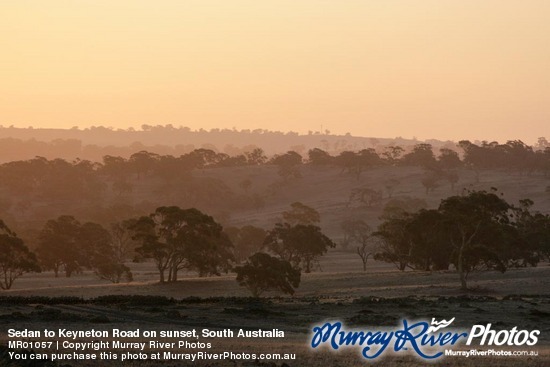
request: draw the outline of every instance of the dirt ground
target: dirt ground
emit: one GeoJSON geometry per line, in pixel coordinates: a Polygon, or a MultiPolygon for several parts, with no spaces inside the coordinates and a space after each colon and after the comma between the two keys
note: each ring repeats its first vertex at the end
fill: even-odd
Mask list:
{"type": "MultiPolygon", "coordinates": [[[[539,353],[536,357],[444,357],[433,365],[452,366],[546,366],[550,364],[550,265],[542,264],[535,268],[512,269],[503,274],[496,272],[486,272],[470,275],[471,291],[466,294],[459,291],[457,276],[455,272],[400,272],[388,264],[372,262],[366,272],[360,271],[360,259],[351,252],[333,251],[321,261],[322,271],[304,275],[296,296],[281,297],[271,294],[260,300],[251,299],[245,290],[238,287],[233,275],[198,279],[190,273],[175,284],[158,284],[152,263],[133,264],[137,280],[129,284],[114,285],[98,280],[88,272],[73,278],[54,278],[52,273],[32,274],[19,279],[15,289],[2,293],[0,318],[2,346],[7,344],[7,329],[36,329],[53,328],[110,330],[114,328],[129,330],[138,328],[152,330],[229,329],[234,330],[281,329],[286,337],[274,339],[220,338],[200,340],[213,343],[210,352],[245,351],[260,353],[296,353],[296,359],[288,361],[224,361],[220,362],[136,361],[121,363],[130,366],[184,366],[188,365],[217,366],[285,366],[358,366],[373,364],[377,366],[425,366],[426,362],[409,354],[388,355],[375,362],[367,361],[361,357],[358,349],[350,348],[338,351],[314,350],[309,347],[312,327],[329,320],[340,321],[349,328],[367,330],[399,326],[402,319],[413,320],[449,319],[456,317],[454,327],[468,331],[473,325],[491,323],[495,329],[541,330],[538,345],[528,348],[539,353]],[[54,297],[41,299],[37,296],[54,297]]],[[[97,363],[80,361],[61,364],[77,366],[97,366],[97,363]]],[[[101,365],[122,365],[119,361],[101,361],[101,365]]]]}
{"type": "MultiPolygon", "coordinates": [[[[324,297],[339,298],[369,296],[390,297],[399,297],[411,295],[436,296],[445,296],[460,295],[458,275],[453,270],[433,272],[411,271],[399,272],[393,265],[369,260],[366,273],[362,271],[362,264],[358,255],[352,251],[332,250],[320,260],[318,270],[309,274],[302,274],[302,282],[296,292],[296,297],[324,297]]],[[[181,273],[180,281],[174,284],[159,284],[157,272],[151,262],[129,264],[134,275],[134,282],[115,284],[99,279],[89,271],[67,278],[62,276],[55,278],[52,272],[26,274],[15,282],[11,290],[2,292],[0,296],[46,296],[50,297],[69,296],[92,298],[108,294],[115,295],[152,295],[172,297],[178,299],[189,297],[249,297],[247,290],[238,286],[234,274],[201,278],[194,273],[181,273]]],[[[494,271],[473,273],[469,275],[469,286],[475,294],[501,297],[520,294],[539,295],[550,295],[550,264],[542,263],[535,267],[510,269],[503,273],[494,271]]],[[[277,296],[274,292],[266,295],[277,296]]]]}
{"type": "MultiPolygon", "coordinates": [[[[526,360],[518,357],[496,358],[491,362],[486,358],[471,358],[445,357],[440,364],[447,366],[482,366],[496,363],[500,366],[546,366],[550,360],[550,321],[550,300],[549,296],[535,297],[509,297],[505,299],[481,296],[424,297],[412,296],[396,298],[369,297],[344,299],[309,297],[292,297],[264,299],[260,301],[240,298],[189,299],[171,302],[129,298],[125,301],[84,302],[72,304],[20,304],[3,307],[0,322],[4,331],[2,339],[6,340],[5,330],[30,328],[35,330],[65,328],[72,330],[109,330],[115,328],[130,330],[139,328],[149,330],[189,330],[193,328],[214,330],[223,328],[252,330],[277,328],[285,332],[285,338],[260,340],[243,338],[214,339],[202,338],[200,342],[211,342],[213,346],[210,352],[245,351],[259,353],[296,353],[296,361],[284,361],[290,366],[324,366],[328,362],[333,366],[365,365],[370,363],[362,359],[356,349],[343,351],[313,350],[308,347],[312,326],[321,324],[325,320],[338,320],[348,327],[366,330],[398,326],[401,319],[414,320],[446,319],[456,317],[454,327],[467,330],[473,325],[491,323],[494,329],[509,330],[513,328],[542,331],[537,348],[528,348],[540,353],[526,364],[526,360]]],[[[376,366],[421,366],[427,363],[410,355],[389,355],[376,362],[376,366]]],[[[140,361],[128,363],[124,365],[149,365],[178,366],[186,364],[167,362],[140,361]]],[[[200,363],[195,365],[245,366],[254,364],[241,362],[235,363],[226,361],[218,364],[200,363]]],[[[93,366],[93,363],[80,362],[71,365],[93,366]]],[[[120,361],[109,363],[104,361],[101,365],[119,365],[120,361]]]]}

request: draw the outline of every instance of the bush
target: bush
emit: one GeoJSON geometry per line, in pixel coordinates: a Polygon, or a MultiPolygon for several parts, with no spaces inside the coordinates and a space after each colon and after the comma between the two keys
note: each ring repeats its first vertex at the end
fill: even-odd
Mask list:
{"type": "Polygon", "coordinates": [[[286,294],[294,294],[294,289],[298,287],[300,282],[301,274],[300,270],[294,269],[288,261],[281,260],[264,253],[257,253],[249,257],[245,265],[234,268],[237,274],[236,279],[240,286],[246,287],[251,293],[253,297],[258,297],[264,292],[268,290],[278,290],[286,294]]]}

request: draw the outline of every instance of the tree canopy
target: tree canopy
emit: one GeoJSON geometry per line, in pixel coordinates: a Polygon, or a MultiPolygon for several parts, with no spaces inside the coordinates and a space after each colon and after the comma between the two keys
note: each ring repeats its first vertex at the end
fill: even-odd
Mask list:
{"type": "Polygon", "coordinates": [[[303,265],[307,274],[311,271],[314,261],[327,252],[328,248],[335,247],[335,243],[332,240],[322,233],[320,228],[316,226],[299,224],[293,226],[287,223],[277,223],[273,229],[269,231],[264,243],[269,250],[284,260],[289,262],[296,267],[303,265]]]}
{"type": "Polygon", "coordinates": [[[282,213],[283,220],[288,223],[292,225],[300,224],[307,225],[317,225],[320,221],[320,215],[317,210],[306,205],[300,202],[295,202],[291,204],[291,209],[282,213]]]}
{"type": "Polygon", "coordinates": [[[246,287],[254,297],[258,297],[266,291],[271,290],[277,290],[287,294],[294,294],[296,288],[299,286],[301,277],[300,271],[292,267],[288,261],[282,260],[264,253],[256,253],[250,257],[243,266],[239,266],[234,269],[237,274],[236,279],[240,286],[246,287]]]}
{"type": "Polygon", "coordinates": [[[159,272],[161,283],[166,280],[165,273],[168,269],[168,282],[177,282],[178,271],[185,268],[197,271],[200,276],[213,275],[219,275],[221,271],[228,271],[234,259],[231,242],[227,236],[222,230],[222,226],[211,217],[194,208],[182,209],[176,206],[163,207],[158,208],[148,216],[141,217],[134,222],[130,228],[134,233],[133,238],[141,244],[135,249],[145,257],[154,259],[156,265],[159,272]]]}
{"type": "Polygon", "coordinates": [[[441,201],[438,209],[427,210],[423,209],[413,213],[399,212],[383,217],[384,221],[379,227],[376,235],[383,241],[376,258],[396,264],[401,271],[408,267],[426,270],[447,269],[452,263],[459,274],[460,284],[463,289],[467,289],[467,276],[473,270],[482,268],[504,271],[511,266],[536,264],[547,247],[548,235],[548,217],[538,213],[533,215],[529,211],[529,202],[523,201],[521,207],[514,207],[495,192],[479,191],[471,191],[464,195],[451,196],[441,201]]]}
{"type": "Polygon", "coordinates": [[[113,236],[116,232],[110,232],[100,224],[89,222],[82,224],[72,216],[65,215],[48,221],[40,232],[37,251],[41,262],[45,268],[53,270],[56,278],[60,271],[64,271],[67,278],[76,273],[81,272],[83,268],[93,269],[98,277],[117,283],[123,278],[128,281],[132,280],[132,275],[129,268],[123,263],[126,259],[120,247],[121,243],[113,236]]]}
{"type": "Polygon", "coordinates": [[[64,270],[66,277],[70,277],[75,272],[79,272],[88,259],[81,246],[79,246],[78,239],[81,224],[72,216],[65,215],[48,221],[39,234],[39,242],[37,250],[41,263],[46,269],[50,269],[54,271],[56,278],[60,271],[64,270]]]}
{"type": "Polygon", "coordinates": [[[243,261],[253,254],[261,250],[267,232],[264,229],[250,225],[239,228],[235,227],[226,228],[225,231],[229,237],[234,247],[234,253],[236,261],[240,262],[243,261]]]}
{"type": "Polygon", "coordinates": [[[0,288],[6,290],[11,288],[16,279],[25,273],[30,272],[39,272],[40,270],[36,257],[24,244],[22,240],[12,231],[8,227],[1,219],[0,222],[0,288]]]}

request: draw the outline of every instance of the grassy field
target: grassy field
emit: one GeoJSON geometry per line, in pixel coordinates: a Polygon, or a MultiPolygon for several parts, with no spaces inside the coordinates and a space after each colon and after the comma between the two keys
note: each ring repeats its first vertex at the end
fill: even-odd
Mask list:
{"type": "MultiPolygon", "coordinates": [[[[214,339],[200,338],[201,342],[211,342],[213,347],[208,352],[219,352],[228,351],[256,353],[296,353],[296,361],[285,361],[289,366],[324,366],[327,362],[334,366],[364,365],[369,363],[360,357],[357,349],[332,352],[325,350],[311,350],[308,346],[312,325],[319,325],[325,320],[339,320],[351,328],[366,330],[397,326],[402,318],[413,320],[447,319],[457,317],[454,327],[468,329],[474,324],[492,323],[493,328],[509,330],[515,326],[527,330],[538,329],[542,332],[539,345],[527,349],[539,351],[539,356],[528,361],[519,357],[499,358],[471,358],[446,357],[439,362],[446,366],[483,366],[487,365],[510,366],[546,366],[549,360],[550,300],[548,296],[497,297],[477,296],[425,297],[416,296],[393,298],[367,297],[292,297],[263,299],[259,301],[246,298],[211,298],[205,299],[189,298],[177,301],[132,298],[98,301],[72,301],[67,304],[18,304],[4,306],[0,320],[4,330],[11,328],[23,329],[27,327],[35,330],[63,328],[74,330],[88,329],[105,330],[116,328],[127,330],[185,330],[206,328],[211,330],[226,328],[237,330],[241,328],[252,330],[277,328],[285,331],[285,338],[260,340],[243,338],[214,339]]],[[[376,366],[421,366],[427,363],[407,354],[383,357],[376,366]]],[[[235,363],[226,361],[219,364],[204,362],[197,365],[243,366],[254,365],[249,362],[235,363]]],[[[125,365],[160,365],[151,361],[126,363],[125,365]]],[[[162,362],[164,366],[180,366],[180,363],[162,362]]],[[[101,365],[117,365],[121,363],[105,363],[101,365]]],[[[95,365],[81,362],[74,365],[95,365]]]]}
{"type": "MultiPolygon", "coordinates": [[[[458,276],[454,270],[433,272],[411,271],[399,271],[391,264],[369,260],[366,273],[362,271],[362,264],[359,256],[352,251],[332,250],[318,262],[321,269],[309,274],[302,274],[302,282],[296,293],[296,297],[359,297],[364,296],[397,297],[412,295],[433,296],[451,296],[460,294],[458,276]]],[[[92,298],[108,294],[119,295],[153,295],[173,297],[178,299],[188,297],[228,297],[232,296],[245,297],[249,296],[247,290],[238,286],[234,274],[200,278],[194,273],[182,273],[180,282],[162,284],[158,283],[158,274],[152,262],[128,263],[134,275],[134,282],[115,284],[99,279],[89,270],[68,278],[62,276],[55,278],[52,272],[27,274],[17,280],[12,289],[1,293],[2,296],[33,296],[37,295],[50,297],[69,296],[92,298]]],[[[498,297],[515,294],[550,295],[550,264],[542,263],[537,267],[510,269],[504,273],[493,271],[472,273],[469,277],[469,285],[474,293],[498,297]]]]}
{"type": "MultiPolygon", "coordinates": [[[[188,274],[175,284],[159,284],[151,263],[132,264],[136,282],[114,285],[97,279],[90,272],[69,278],[53,278],[53,273],[31,274],[20,279],[13,290],[2,293],[0,319],[3,341],[9,328],[53,328],[109,330],[115,328],[130,330],[138,328],[151,330],[228,329],[236,330],[243,328],[248,330],[277,328],[286,332],[285,338],[275,339],[220,338],[200,341],[213,343],[210,352],[296,353],[296,361],[236,361],[188,363],[177,361],[136,361],[123,363],[129,366],[146,366],[150,365],[177,366],[193,365],[212,366],[301,366],[357,366],[374,363],[362,359],[357,348],[335,352],[325,349],[313,350],[309,347],[311,328],[327,320],[339,320],[351,328],[374,329],[397,326],[403,318],[414,320],[449,319],[456,316],[454,327],[468,329],[473,325],[491,323],[494,328],[511,330],[515,325],[520,329],[541,329],[540,340],[536,347],[527,348],[539,352],[539,356],[527,360],[523,357],[445,357],[434,364],[448,366],[547,366],[550,360],[550,266],[543,264],[535,268],[512,269],[505,273],[487,272],[471,275],[472,290],[467,294],[458,290],[457,275],[453,272],[400,272],[387,264],[372,262],[366,272],[361,271],[360,259],[351,252],[333,251],[321,261],[322,271],[304,275],[296,296],[278,297],[274,293],[261,300],[250,299],[245,289],[239,288],[232,274],[219,277],[201,278],[188,274]],[[37,300],[31,301],[4,297],[82,297],[54,304],[37,300]],[[134,298],[137,296],[159,296],[155,298],[134,298]]],[[[375,366],[425,366],[426,362],[408,354],[384,356],[375,366]]],[[[72,362],[74,366],[99,365],[92,362],[72,362]]],[[[102,361],[101,365],[120,365],[121,362],[102,361]]]]}

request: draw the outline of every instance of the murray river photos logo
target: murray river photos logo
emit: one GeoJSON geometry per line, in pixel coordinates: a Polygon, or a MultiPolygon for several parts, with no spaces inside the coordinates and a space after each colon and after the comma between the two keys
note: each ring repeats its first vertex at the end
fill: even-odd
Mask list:
{"type": "Polygon", "coordinates": [[[354,347],[359,348],[363,357],[370,360],[380,357],[387,352],[402,353],[412,353],[424,359],[431,360],[439,358],[445,354],[445,350],[457,345],[504,346],[533,346],[538,342],[539,330],[518,330],[517,326],[509,330],[493,330],[492,324],[480,325],[474,325],[469,331],[459,330],[452,330],[448,327],[454,322],[455,318],[439,321],[432,319],[431,323],[424,321],[413,322],[403,319],[401,325],[394,329],[372,330],[347,330],[340,321],[327,322],[320,326],[314,326],[312,330],[311,347],[315,349],[324,345],[334,350],[346,347],[354,347]]]}

